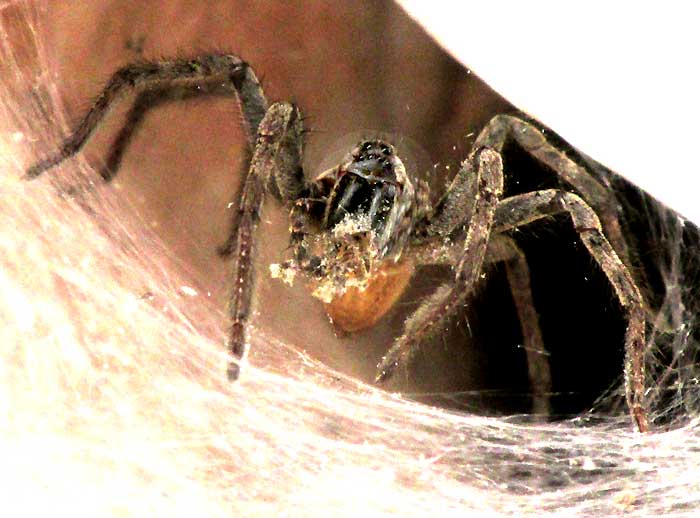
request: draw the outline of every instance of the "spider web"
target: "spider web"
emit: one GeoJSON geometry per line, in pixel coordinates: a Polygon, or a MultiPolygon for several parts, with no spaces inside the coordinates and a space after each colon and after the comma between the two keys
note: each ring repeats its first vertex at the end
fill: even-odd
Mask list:
{"type": "MultiPolygon", "coordinates": [[[[407,401],[348,379],[256,329],[252,340],[257,356],[240,383],[229,385],[223,377],[225,358],[221,345],[222,310],[190,281],[186,270],[144,226],[132,208],[108,189],[85,193],[76,204],[59,196],[51,180],[29,183],[18,181],[25,165],[48,150],[39,143],[56,141],[50,127],[67,127],[61,116],[57,97],[49,78],[33,76],[20,49],[32,48],[42,70],[51,70],[41,41],[34,39],[42,15],[23,1],[0,4],[0,60],[3,72],[0,87],[0,215],[2,356],[0,389],[3,508],[7,516],[40,514],[165,516],[310,515],[464,515],[469,512],[492,516],[599,516],[621,513],[630,516],[693,516],[700,503],[698,473],[700,439],[696,393],[686,389],[698,379],[691,353],[696,274],[684,267],[682,219],[641,202],[655,222],[656,241],[667,245],[653,254],[667,293],[665,321],[658,326],[658,335],[673,336],[665,345],[680,359],[670,362],[670,384],[682,395],[666,400],[654,389],[651,402],[666,401],[670,430],[641,436],[631,432],[627,416],[543,424],[467,415],[407,401]],[[689,331],[667,334],[676,325],[689,331]]],[[[63,177],[83,178],[87,165],[80,163],[62,169],[63,177]]]]}

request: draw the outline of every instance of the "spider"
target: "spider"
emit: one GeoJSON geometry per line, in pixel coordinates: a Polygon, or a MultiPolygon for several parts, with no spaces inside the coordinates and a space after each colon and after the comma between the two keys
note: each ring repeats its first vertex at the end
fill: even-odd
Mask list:
{"type": "Polygon", "coordinates": [[[136,98],[99,174],[107,181],[113,178],[132,137],[148,110],[164,102],[205,95],[237,96],[253,153],[227,241],[219,253],[233,257],[226,346],[233,358],[227,372],[232,381],[239,377],[240,365],[247,352],[247,328],[255,283],[253,260],[261,208],[265,194],[271,194],[290,209],[290,258],[270,267],[272,275],[292,284],[296,276],[304,277],[315,296],[322,300],[335,327],[349,333],[373,325],[392,307],[406,287],[416,266],[446,263],[453,268],[453,280],[438,287],[405,322],[403,330],[377,366],[376,383],[382,383],[410,364],[422,341],[442,327],[470,299],[486,263],[504,262],[527,351],[534,412],[548,414],[551,380],[530,288],[527,261],[508,231],[558,213],[567,213],[580,239],[605,274],[626,316],[624,376],[626,399],[633,422],[639,431],[649,430],[644,397],[645,304],[628,267],[628,251],[614,207],[605,189],[590,173],[549,142],[537,126],[514,115],[495,115],[478,135],[469,154],[437,203],[431,205],[428,184],[410,179],[395,146],[379,138],[360,142],[339,164],[309,181],[302,170],[303,125],[298,107],[284,101],[269,105],[252,68],[235,55],[217,54],[194,58],[132,64],[118,69],[75,130],[56,153],[29,167],[24,178],[33,179],[79,151],[113,105],[127,91],[136,91],[136,98]],[[546,189],[504,198],[501,150],[509,139],[554,173],[567,189],[546,189]]]}

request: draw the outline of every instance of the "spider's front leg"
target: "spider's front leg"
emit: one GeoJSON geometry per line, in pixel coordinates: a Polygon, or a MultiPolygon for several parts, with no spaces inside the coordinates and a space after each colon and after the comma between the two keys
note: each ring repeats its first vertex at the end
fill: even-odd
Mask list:
{"type": "Polygon", "coordinates": [[[427,236],[446,238],[449,233],[451,215],[460,196],[474,196],[466,215],[462,210],[461,221],[468,221],[463,248],[456,266],[454,282],[441,286],[406,321],[403,333],[383,358],[378,367],[376,382],[383,382],[393,375],[398,366],[408,364],[422,342],[433,332],[441,328],[450,317],[462,306],[473,291],[481,273],[496,209],[503,190],[503,174],[500,153],[488,148],[478,148],[464,162],[451,187],[452,196],[440,205],[433,222],[426,230],[427,236]]]}
{"type": "Polygon", "coordinates": [[[232,256],[233,264],[228,311],[230,326],[226,345],[234,360],[228,367],[228,378],[235,381],[240,375],[240,362],[246,354],[248,341],[247,324],[250,316],[255,282],[253,267],[253,260],[255,252],[255,236],[260,217],[260,213],[266,192],[272,191],[281,201],[289,202],[299,198],[308,190],[301,167],[302,153],[302,122],[297,108],[287,103],[277,103],[270,106],[260,124],[255,148],[248,173],[244,181],[230,236],[226,247],[232,256]]]}
{"type": "Polygon", "coordinates": [[[492,234],[487,255],[487,262],[503,262],[514,304],[518,315],[527,362],[529,379],[532,392],[532,412],[537,415],[546,416],[551,414],[551,407],[550,400],[552,387],[551,372],[548,355],[542,336],[539,323],[539,318],[534,304],[530,281],[530,270],[524,253],[512,238],[498,234],[492,234]]]}
{"type": "MultiPolygon", "coordinates": [[[[150,109],[164,102],[209,95],[221,95],[238,96],[250,143],[254,144],[259,125],[267,109],[267,101],[255,74],[248,64],[234,55],[217,54],[192,58],[130,64],[116,71],[92,106],[71,135],[64,140],[58,151],[28,168],[24,179],[33,179],[80,151],[111,109],[126,93],[134,91],[139,93],[125,124],[111,147],[107,162],[108,166],[118,167],[123,153],[144,116],[150,109]]],[[[100,172],[107,182],[114,176],[115,170],[106,169],[100,172]]]]}

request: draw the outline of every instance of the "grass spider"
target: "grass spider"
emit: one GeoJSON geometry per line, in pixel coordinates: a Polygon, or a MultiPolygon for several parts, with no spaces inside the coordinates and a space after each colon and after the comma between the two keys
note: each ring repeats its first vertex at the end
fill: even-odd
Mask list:
{"type": "Polygon", "coordinates": [[[79,151],[115,102],[130,90],[138,93],[100,173],[106,182],[113,178],[127,146],[147,111],[163,102],[205,95],[230,95],[238,97],[253,154],[240,194],[230,236],[220,253],[233,258],[227,347],[233,358],[227,373],[231,380],[237,379],[247,350],[247,328],[255,282],[252,259],[256,251],[256,234],[263,198],[269,193],[290,209],[291,258],[271,267],[272,275],[290,283],[299,274],[323,302],[335,326],[349,333],[372,325],[386,313],[403,292],[416,266],[445,263],[453,268],[453,280],[437,288],[406,321],[402,331],[377,367],[376,383],[381,383],[409,364],[424,338],[439,329],[467,301],[478,283],[485,263],[504,261],[526,348],[535,413],[548,414],[551,376],[542,340],[530,290],[527,260],[507,232],[559,212],[568,214],[579,238],[605,274],[626,317],[624,377],[627,403],[634,423],[640,432],[649,429],[644,397],[645,306],[628,266],[628,252],[615,209],[602,184],[547,140],[539,129],[517,116],[495,115],[479,134],[470,153],[437,203],[431,204],[427,183],[410,179],[394,146],[380,139],[362,141],[337,165],[309,182],[302,169],[303,126],[298,108],[286,102],[269,105],[252,68],[233,55],[209,55],[197,58],[133,64],[117,70],[77,128],[54,154],[30,167],[24,177],[32,179],[79,151]],[[545,189],[504,198],[501,150],[509,139],[554,173],[566,189],[545,189]]]}

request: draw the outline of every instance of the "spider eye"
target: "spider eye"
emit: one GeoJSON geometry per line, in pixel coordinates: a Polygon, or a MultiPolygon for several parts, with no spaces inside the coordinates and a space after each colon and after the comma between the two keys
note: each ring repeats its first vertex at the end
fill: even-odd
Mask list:
{"type": "Polygon", "coordinates": [[[392,150],[388,145],[381,142],[367,142],[357,148],[357,152],[353,153],[352,159],[345,167],[345,172],[353,174],[366,179],[372,183],[381,182],[397,183],[397,178],[395,168],[395,163],[397,159],[392,150]]]}
{"type": "Polygon", "coordinates": [[[369,160],[383,160],[393,155],[394,153],[392,146],[380,140],[369,140],[371,141],[366,141],[357,146],[353,154],[354,160],[358,162],[369,160]]]}

